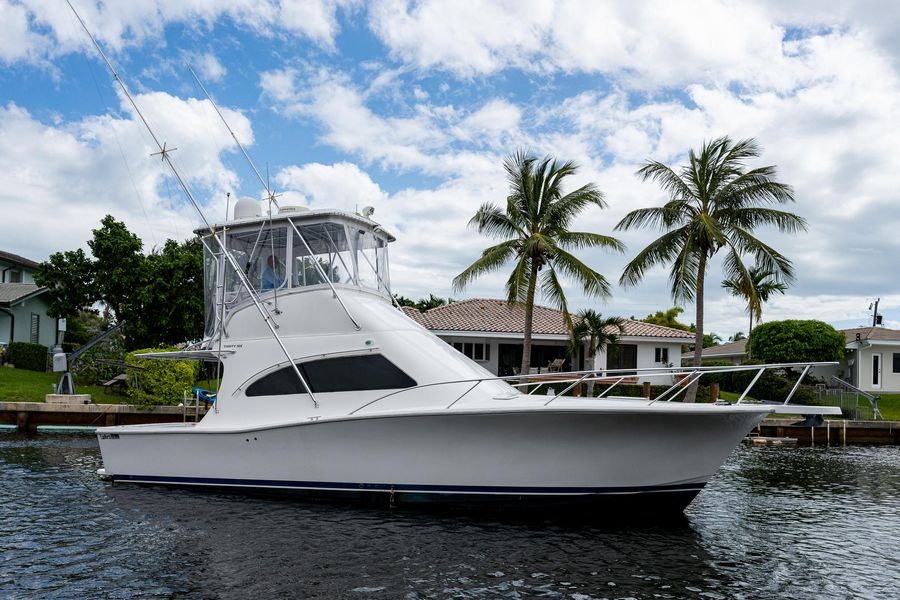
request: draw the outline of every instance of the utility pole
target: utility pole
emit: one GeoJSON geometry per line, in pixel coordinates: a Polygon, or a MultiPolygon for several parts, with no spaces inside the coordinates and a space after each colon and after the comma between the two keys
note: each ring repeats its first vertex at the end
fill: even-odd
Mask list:
{"type": "MultiPolygon", "coordinates": [[[[874,308],[873,317],[872,327],[876,327],[877,325],[881,324],[881,319],[878,313],[878,306],[881,298],[876,298],[874,302],[874,308]]],[[[870,303],[870,308],[873,307],[870,303]]]]}

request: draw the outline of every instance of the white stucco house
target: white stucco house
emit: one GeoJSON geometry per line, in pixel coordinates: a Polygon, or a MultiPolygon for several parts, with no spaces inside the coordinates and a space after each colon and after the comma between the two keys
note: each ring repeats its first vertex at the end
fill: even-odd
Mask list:
{"type": "MultiPolygon", "coordinates": [[[[407,315],[492,372],[499,375],[515,375],[521,366],[524,326],[524,308],[496,299],[470,299],[456,302],[422,312],[410,307],[403,308],[407,315]]],[[[684,344],[692,341],[692,334],[684,331],[628,319],[623,320],[624,331],[619,337],[619,342],[596,355],[594,369],[633,369],[664,366],[673,362],[677,364],[684,344]]],[[[575,361],[570,360],[566,352],[569,336],[561,311],[540,305],[534,306],[531,367],[533,372],[545,372],[554,359],[565,359],[564,370],[579,370],[592,368],[584,363],[588,356],[583,347],[575,361]]]]}
{"type": "MultiPolygon", "coordinates": [[[[867,392],[874,393],[900,393],[900,331],[881,327],[861,327],[841,330],[846,340],[845,357],[838,366],[831,368],[819,368],[814,370],[812,374],[828,382],[833,375],[867,392]]],[[[725,360],[739,365],[748,359],[745,340],[703,349],[703,360],[725,360]]],[[[684,353],[681,360],[689,360],[693,358],[693,353],[684,353]]]]}
{"type": "Polygon", "coordinates": [[[49,347],[55,344],[57,337],[57,320],[47,315],[49,300],[47,289],[34,283],[33,272],[39,267],[37,262],[15,254],[0,250],[0,345],[5,346],[13,342],[25,342],[38,343],[49,347]]]}

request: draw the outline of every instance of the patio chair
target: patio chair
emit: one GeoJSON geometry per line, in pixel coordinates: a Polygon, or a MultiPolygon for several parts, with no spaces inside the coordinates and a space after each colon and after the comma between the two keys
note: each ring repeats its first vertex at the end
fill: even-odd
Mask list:
{"type": "Polygon", "coordinates": [[[547,372],[561,372],[565,362],[565,358],[558,358],[549,362],[547,369],[547,372]]]}

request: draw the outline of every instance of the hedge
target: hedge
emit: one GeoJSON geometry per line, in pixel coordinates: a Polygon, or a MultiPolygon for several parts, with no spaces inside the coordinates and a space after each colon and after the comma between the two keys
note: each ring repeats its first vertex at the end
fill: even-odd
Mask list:
{"type": "Polygon", "coordinates": [[[128,397],[135,404],[140,406],[177,405],[183,401],[185,390],[189,393],[198,373],[198,364],[194,361],[157,360],[136,358],[135,354],[172,350],[172,348],[135,350],[126,355],[129,378],[128,397]]]}
{"type": "Polygon", "coordinates": [[[9,346],[8,362],[12,363],[16,368],[42,372],[47,370],[49,350],[47,346],[25,342],[13,342],[9,346]]]}

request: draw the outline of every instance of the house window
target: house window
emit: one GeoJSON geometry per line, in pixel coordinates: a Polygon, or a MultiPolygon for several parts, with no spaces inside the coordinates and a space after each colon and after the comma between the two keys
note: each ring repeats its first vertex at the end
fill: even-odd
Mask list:
{"type": "MultiPolygon", "coordinates": [[[[365,355],[330,358],[297,364],[298,368],[314,393],[319,393],[410,388],[417,385],[415,381],[382,355],[365,355]]],[[[258,396],[301,394],[307,393],[292,368],[288,366],[263,377],[250,385],[246,392],[247,397],[258,396]]]]}
{"type": "Polygon", "coordinates": [[[30,330],[30,339],[31,343],[38,344],[39,342],[40,316],[35,313],[31,313],[30,330]]]}
{"type": "Polygon", "coordinates": [[[490,345],[485,343],[454,342],[453,347],[460,352],[469,358],[476,361],[485,362],[490,360],[490,345]]]}
{"type": "Polygon", "coordinates": [[[892,357],[893,361],[893,373],[900,373],[900,353],[893,353],[892,357]]]}
{"type": "Polygon", "coordinates": [[[13,270],[9,272],[9,283],[22,283],[22,272],[18,270],[13,270]]]}
{"type": "Polygon", "coordinates": [[[668,348],[666,347],[661,348],[657,347],[659,348],[655,348],[655,363],[669,363],[668,352],[668,348]]]}

